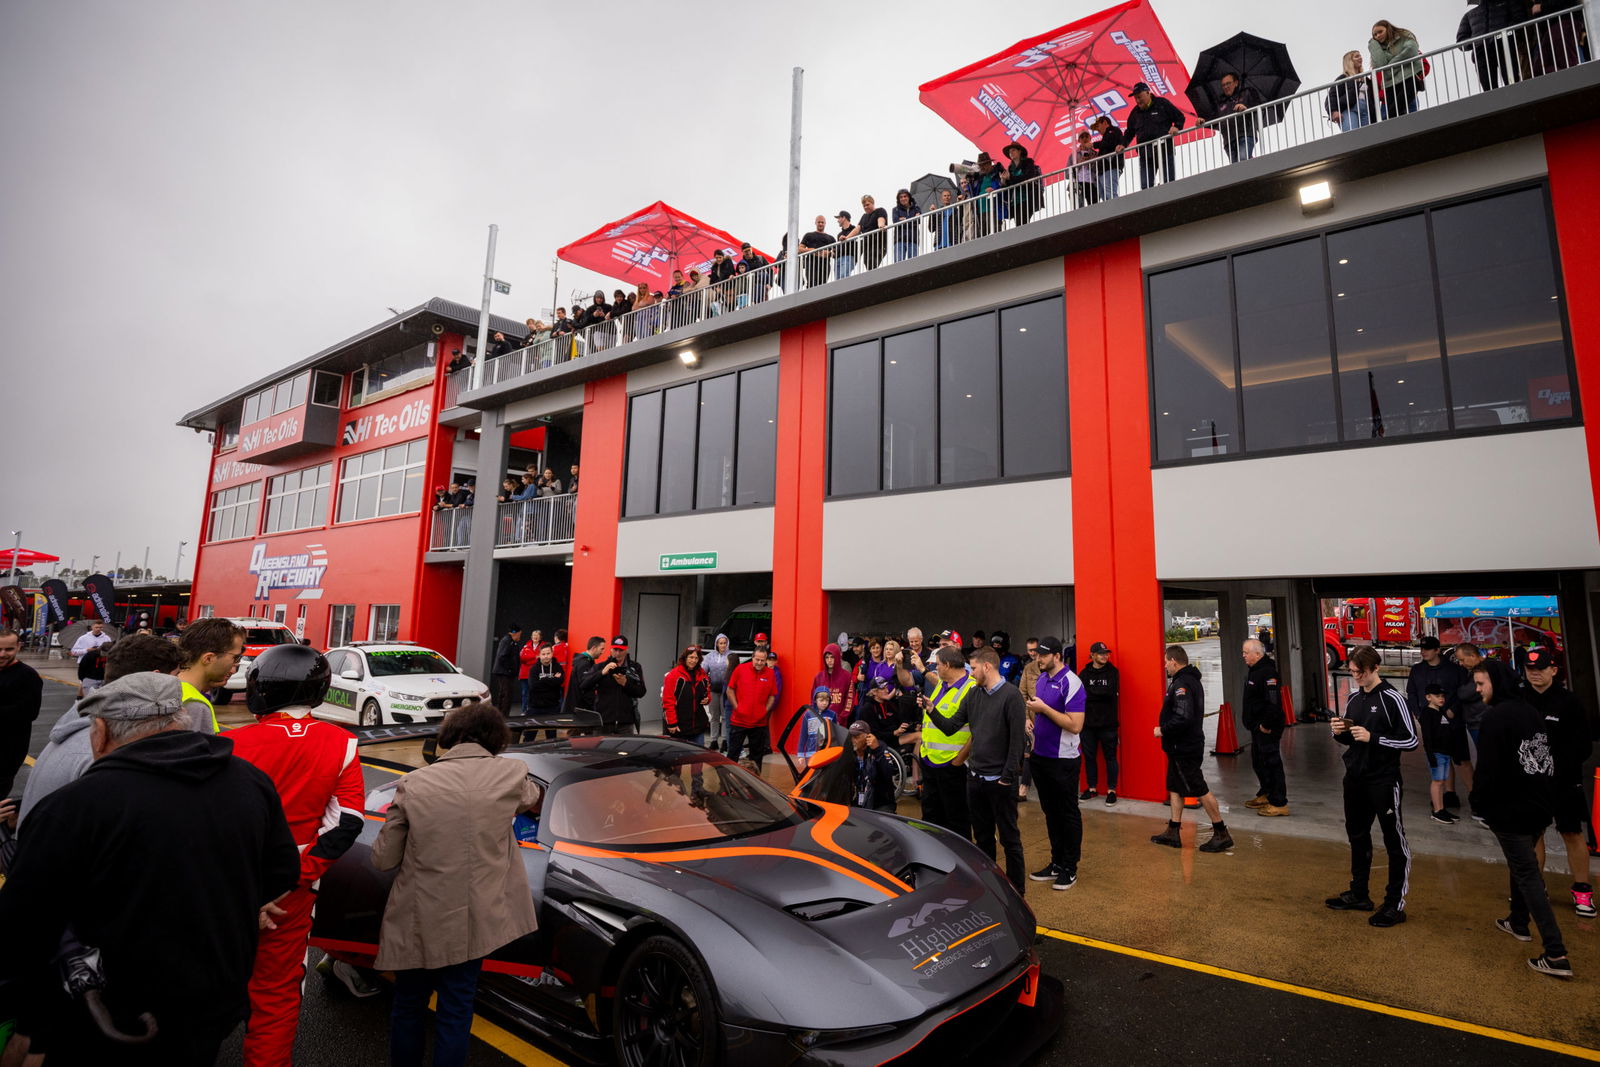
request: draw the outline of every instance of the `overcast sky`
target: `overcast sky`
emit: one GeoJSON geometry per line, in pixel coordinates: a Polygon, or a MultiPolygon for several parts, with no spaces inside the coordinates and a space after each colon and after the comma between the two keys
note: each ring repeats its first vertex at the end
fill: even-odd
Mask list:
{"type": "MultiPolygon", "coordinates": [[[[801,219],[855,207],[863,191],[887,204],[895,189],[974,150],[917,99],[917,84],[1110,5],[1106,2],[743,3],[331,2],[4,0],[0,17],[0,281],[14,334],[5,360],[8,460],[0,469],[0,568],[17,527],[26,546],[110,568],[116,555],[170,572],[179,541],[189,541],[182,572],[191,575],[208,468],[206,437],[173,425],[182,414],[435,295],[477,305],[487,224],[501,225],[497,274],[514,286],[494,309],[520,321],[550,305],[554,249],[657,198],[771,249],[786,224],[790,68],[806,68],[801,219]]],[[[1426,51],[1452,41],[1462,4],[1399,0],[1374,8],[1266,0],[1153,0],[1183,60],[1242,29],[1286,42],[1307,88],[1333,78],[1344,50],[1365,47],[1373,17],[1413,28],[1426,51]]],[[[560,295],[616,283],[563,264],[560,295]]]]}

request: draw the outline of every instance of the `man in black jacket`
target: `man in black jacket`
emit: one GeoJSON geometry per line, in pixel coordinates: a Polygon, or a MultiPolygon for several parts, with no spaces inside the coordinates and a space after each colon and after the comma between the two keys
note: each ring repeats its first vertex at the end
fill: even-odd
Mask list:
{"type": "Polygon", "coordinates": [[[1559,790],[1553,732],[1544,715],[1516,697],[1515,692],[1495,690],[1495,673],[1483,663],[1473,671],[1473,682],[1487,709],[1480,726],[1479,753],[1472,797],[1473,808],[1485,817],[1507,860],[1510,882],[1510,914],[1494,925],[1521,942],[1530,942],[1529,914],[1539,929],[1544,953],[1528,961],[1532,969],[1551,976],[1571,978],[1572,971],[1534,846],[1551,823],[1559,790]]]}
{"type": "Polygon", "coordinates": [[[1241,158],[1249,159],[1253,154],[1258,131],[1258,114],[1252,110],[1263,102],[1254,87],[1243,85],[1238,76],[1230,72],[1222,76],[1220,83],[1222,95],[1218,101],[1218,115],[1217,122],[1230,162],[1237,163],[1241,158]]]}
{"type": "Polygon", "coordinates": [[[264,773],[234,755],[228,738],[194,731],[175,676],[141,672],[120,680],[81,709],[90,719],[95,761],[82,777],[47,796],[33,809],[0,897],[0,928],[8,932],[0,980],[39,1003],[51,1063],[211,1065],[224,1038],[247,1016],[246,990],[265,906],[297,884],[300,859],[272,782],[264,773]],[[80,1003],[60,999],[51,961],[69,930],[83,946],[98,950],[105,978],[104,1001],[119,1026],[137,1031],[140,1013],[154,1015],[159,1034],[147,1046],[116,1045],[102,1038],[80,1003]]]}
{"type": "Polygon", "coordinates": [[[521,624],[512,622],[507,633],[499,639],[493,657],[491,669],[491,698],[496,706],[509,715],[513,706],[515,689],[520,667],[519,654],[523,639],[523,630],[521,624]]]}
{"type": "MultiPolygon", "coordinates": [[[[1557,664],[1550,648],[1539,646],[1527,650],[1525,671],[1528,685],[1517,695],[1544,716],[1552,741],[1558,792],[1553,815],[1557,831],[1562,836],[1572,880],[1571,893],[1576,913],[1585,919],[1596,915],[1590,878],[1591,862],[1582,824],[1588,820],[1583,783],[1583,768],[1593,750],[1595,723],[1577,697],[1557,680],[1557,664]]],[[[1539,868],[1543,869],[1543,837],[1538,842],[1539,868]]]]}
{"type": "Polygon", "coordinates": [[[1142,188],[1150,188],[1155,182],[1154,173],[1158,155],[1164,181],[1172,182],[1175,172],[1174,141],[1168,134],[1174,134],[1183,128],[1186,120],[1181,111],[1167,99],[1155,96],[1145,82],[1139,82],[1133,88],[1135,105],[1129,112],[1126,122],[1127,141],[1137,146],[1142,188]]]}
{"type": "Polygon", "coordinates": [[[1006,191],[1003,202],[1006,213],[1013,221],[1015,226],[1025,225],[1042,205],[1043,194],[1040,168],[1022,145],[1014,142],[1005,146],[1003,153],[1008,161],[1006,172],[1002,180],[1002,186],[1006,191]]]}
{"type": "Polygon", "coordinates": [[[1105,804],[1115,805],[1119,768],[1117,759],[1119,714],[1118,697],[1120,683],[1118,669],[1110,662],[1111,650],[1104,642],[1095,642],[1091,647],[1091,661],[1079,673],[1086,699],[1084,727],[1080,735],[1080,742],[1086,786],[1079,800],[1090,799],[1097,795],[1098,770],[1096,755],[1103,752],[1105,764],[1107,790],[1105,804]]]}
{"type": "Polygon", "coordinates": [[[1246,804],[1262,816],[1285,816],[1289,814],[1286,791],[1286,781],[1280,748],[1281,737],[1286,725],[1281,702],[1281,680],[1274,660],[1266,654],[1264,644],[1255,638],[1243,642],[1242,655],[1247,671],[1241,702],[1241,719],[1250,737],[1252,765],[1258,779],[1258,794],[1246,804]]]}
{"type": "Polygon", "coordinates": [[[585,682],[592,673],[597,670],[597,665],[607,654],[605,650],[606,642],[603,637],[596,635],[589,638],[585,650],[574,655],[563,704],[563,713],[568,715],[581,714],[593,715],[595,711],[593,686],[585,690],[585,682]]]}
{"type": "Polygon", "coordinates": [[[586,694],[592,694],[594,711],[598,713],[603,731],[610,734],[632,734],[637,732],[639,724],[636,701],[647,692],[639,664],[628,657],[629,642],[623,635],[617,635],[610,644],[608,658],[597,660],[595,665],[578,684],[586,694]]]}
{"type": "Polygon", "coordinates": [[[1165,667],[1169,683],[1155,732],[1167,756],[1167,784],[1171,817],[1163,833],[1151,836],[1152,843],[1181,848],[1181,825],[1184,797],[1197,797],[1212,825],[1212,839],[1198,847],[1198,852],[1223,853],[1235,845],[1221,815],[1219,805],[1205,781],[1201,766],[1204,750],[1204,696],[1200,671],[1189,663],[1186,649],[1174,643],[1165,649],[1165,667]]]}

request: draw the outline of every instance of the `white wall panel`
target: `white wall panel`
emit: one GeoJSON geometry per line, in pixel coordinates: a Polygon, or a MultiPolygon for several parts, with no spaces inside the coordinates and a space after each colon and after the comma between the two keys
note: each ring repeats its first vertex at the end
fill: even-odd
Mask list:
{"type": "Polygon", "coordinates": [[[711,573],[744,572],[771,572],[774,513],[772,507],[733,510],[684,514],[626,521],[618,524],[617,573],[619,577],[663,576],[659,560],[663,554],[717,552],[717,565],[711,573]]]}

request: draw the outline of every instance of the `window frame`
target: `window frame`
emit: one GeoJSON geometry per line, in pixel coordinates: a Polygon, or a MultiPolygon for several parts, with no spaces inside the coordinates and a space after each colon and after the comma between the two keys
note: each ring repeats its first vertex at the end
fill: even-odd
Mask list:
{"type": "MultiPolygon", "coordinates": [[[[409,439],[339,458],[338,476],[331,493],[329,525],[349,525],[357,523],[394,519],[420,514],[429,507],[428,493],[425,486],[416,509],[399,511],[391,514],[359,515],[344,520],[339,517],[347,486],[355,486],[359,503],[359,483],[369,478],[377,481],[381,494],[382,478],[388,473],[401,472],[401,500],[403,504],[405,481],[404,473],[413,469],[426,470],[427,461],[426,444],[428,436],[409,439]],[[382,467],[370,473],[364,472],[347,479],[345,472],[347,464],[362,460],[368,455],[385,452],[394,447],[410,447],[414,442],[425,442],[422,459],[397,467],[382,467]]],[[[381,495],[377,499],[381,502],[381,495]]]]}
{"type": "MultiPolygon", "coordinates": [[[[261,527],[263,508],[264,479],[258,479],[212,492],[207,506],[204,544],[244,540],[258,536],[261,527]],[[244,532],[223,537],[214,536],[214,529],[218,512],[225,509],[232,512],[242,509],[248,509],[253,506],[256,512],[255,520],[244,532]],[[247,489],[255,489],[255,495],[246,500],[235,500],[219,506],[218,497],[231,492],[238,494],[247,489]]],[[[230,514],[230,525],[234,522],[230,514]]]]}
{"type": "Polygon", "coordinates": [[[1283,456],[1311,454],[1566,428],[1583,425],[1584,420],[1568,308],[1569,301],[1548,181],[1542,177],[1484,189],[1275,236],[1271,238],[1145,269],[1142,274],[1151,469],[1186,467],[1283,456]],[[1530,190],[1539,191],[1544,209],[1545,232],[1556,288],[1566,367],[1572,393],[1572,414],[1566,418],[1463,429],[1457,429],[1431,212],[1530,190]],[[1450,429],[1440,432],[1345,440],[1339,356],[1332,301],[1334,296],[1326,265],[1329,236],[1401,218],[1423,216],[1434,299],[1434,314],[1450,429]],[[1332,365],[1330,380],[1341,439],[1336,443],[1251,451],[1244,419],[1234,279],[1233,257],[1315,238],[1322,247],[1324,288],[1332,365]],[[1149,285],[1153,277],[1216,261],[1225,261],[1230,295],[1229,317],[1232,336],[1239,451],[1222,455],[1160,459],[1158,450],[1155,350],[1152,341],[1155,325],[1149,285]]]}
{"type": "Polygon", "coordinates": [[[354,628],[356,620],[355,612],[357,605],[353,603],[347,604],[329,604],[328,629],[327,634],[329,646],[335,648],[348,645],[354,640],[354,628]],[[332,640],[338,632],[336,618],[343,608],[346,616],[346,628],[342,640],[332,640]]]}
{"type": "Polygon", "coordinates": [[[334,464],[332,459],[324,462],[267,477],[262,502],[262,528],[265,533],[272,534],[325,527],[328,523],[328,512],[334,504],[334,464]],[[326,502],[321,516],[313,516],[313,522],[307,525],[294,525],[274,527],[270,525],[274,502],[293,497],[297,514],[301,495],[308,493],[314,494],[320,489],[326,489],[326,502]],[[302,485],[295,489],[273,493],[272,484],[291,475],[301,475],[302,485]],[[320,470],[326,468],[326,480],[308,488],[304,486],[303,479],[307,472],[320,470]]]}
{"type": "MultiPolygon", "coordinates": [[[[368,640],[387,643],[400,641],[400,622],[402,615],[402,604],[381,604],[373,603],[369,605],[368,620],[368,640]],[[393,609],[393,636],[376,637],[376,630],[380,612],[389,609],[393,609]]],[[[364,677],[371,672],[364,670],[364,677]]]]}
{"type": "Polygon", "coordinates": [[[352,410],[433,383],[439,373],[437,340],[427,340],[363,364],[345,376],[348,380],[348,391],[345,395],[347,408],[352,410]],[[424,349],[425,370],[412,380],[372,392],[366,391],[371,368],[420,347],[424,349]]]}

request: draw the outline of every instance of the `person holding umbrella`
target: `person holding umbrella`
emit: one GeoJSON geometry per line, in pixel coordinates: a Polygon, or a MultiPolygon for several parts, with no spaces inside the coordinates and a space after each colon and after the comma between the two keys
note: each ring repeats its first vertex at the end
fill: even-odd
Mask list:
{"type": "Polygon", "coordinates": [[[1126,120],[1127,142],[1137,146],[1142,189],[1154,186],[1158,150],[1162,181],[1171,182],[1175,174],[1174,141],[1169,137],[1183,128],[1186,120],[1181,111],[1167,99],[1155,96],[1145,82],[1139,82],[1132,89],[1135,103],[1126,120]]]}
{"type": "Polygon", "coordinates": [[[1254,88],[1242,84],[1237,74],[1230,72],[1224,74],[1220,80],[1221,97],[1218,101],[1218,117],[1215,121],[1221,132],[1224,147],[1232,163],[1252,157],[1257,137],[1257,114],[1251,111],[1263,102],[1254,88]]]}

